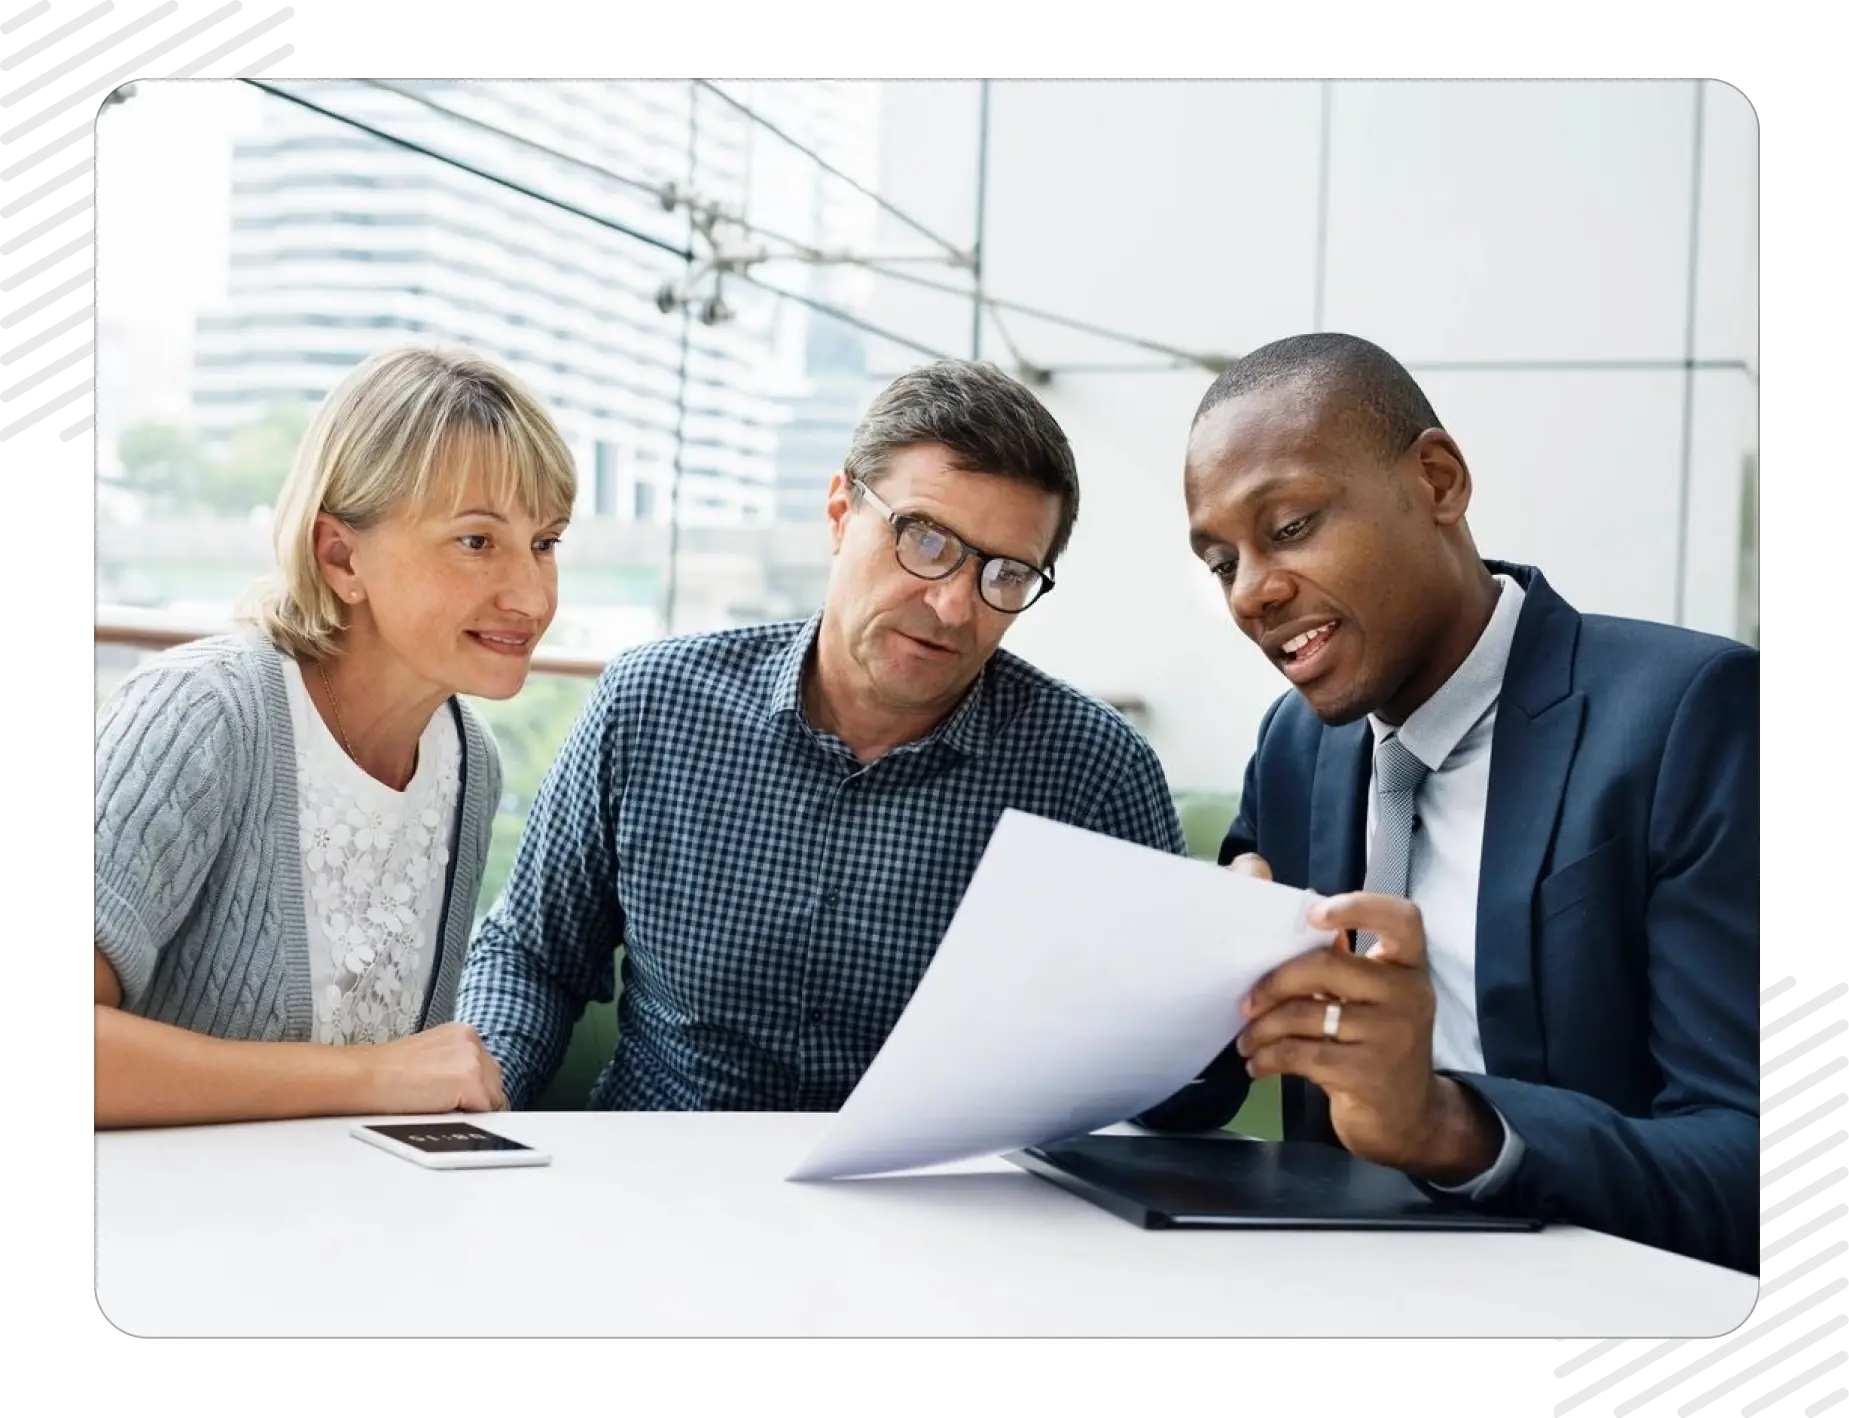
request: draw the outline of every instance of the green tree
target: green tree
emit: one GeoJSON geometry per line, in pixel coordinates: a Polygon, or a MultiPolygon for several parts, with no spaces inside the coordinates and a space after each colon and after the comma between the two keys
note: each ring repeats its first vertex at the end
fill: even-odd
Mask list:
{"type": "Polygon", "coordinates": [[[236,431],[208,465],[199,487],[199,500],[204,506],[223,513],[242,514],[254,507],[274,505],[308,427],[311,411],[306,405],[290,404],[271,407],[257,420],[236,431]]]}
{"type": "Polygon", "coordinates": [[[472,700],[471,704],[489,724],[499,747],[503,771],[503,790],[477,905],[477,917],[485,915],[497,899],[511,869],[527,816],[544,778],[593,687],[592,679],[550,675],[533,675],[517,696],[504,701],[472,700]]]}
{"type": "Polygon", "coordinates": [[[192,431],[151,419],[128,428],[119,436],[117,450],[126,482],[164,506],[183,507],[193,503],[210,457],[201,440],[192,431]]]}
{"type": "Polygon", "coordinates": [[[273,506],[308,426],[311,410],[303,404],[277,405],[215,447],[192,431],[159,421],[145,421],[124,431],[116,446],[126,482],[149,496],[164,509],[177,512],[207,511],[241,517],[255,507],[273,506]]]}

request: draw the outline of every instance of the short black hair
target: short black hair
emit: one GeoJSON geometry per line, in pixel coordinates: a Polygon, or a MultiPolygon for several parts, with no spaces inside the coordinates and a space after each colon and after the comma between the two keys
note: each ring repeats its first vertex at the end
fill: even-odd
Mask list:
{"type": "Polygon", "coordinates": [[[1296,335],[1270,343],[1234,362],[1216,377],[1195,412],[1195,425],[1215,407],[1233,398],[1285,385],[1295,386],[1319,413],[1339,404],[1339,414],[1354,421],[1358,433],[1383,461],[1395,459],[1424,431],[1443,427],[1422,389],[1399,361],[1381,347],[1353,335],[1331,332],[1296,335]]]}
{"type": "Polygon", "coordinates": [[[948,359],[911,369],[892,382],[875,399],[855,431],[844,464],[846,472],[871,484],[885,471],[888,459],[904,447],[935,443],[949,449],[959,470],[1000,475],[1059,495],[1061,516],[1045,562],[1050,569],[1068,544],[1079,511],[1079,487],[1075,459],[1065,433],[1049,411],[1027,387],[990,363],[948,359]]]}

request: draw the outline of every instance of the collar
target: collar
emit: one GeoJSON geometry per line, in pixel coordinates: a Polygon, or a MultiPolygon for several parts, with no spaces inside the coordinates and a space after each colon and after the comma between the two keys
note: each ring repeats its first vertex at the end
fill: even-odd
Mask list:
{"type": "Polygon", "coordinates": [[[1494,576],[1500,590],[1492,616],[1469,655],[1439,689],[1397,728],[1370,714],[1369,718],[1376,744],[1396,733],[1405,747],[1434,772],[1439,769],[1500,696],[1525,593],[1521,585],[1508,574],[1494,576]]]}
{"type": "Polygon", "coordinates": [[[820,628],[823,614],[818,610],[805,622],[799,624],[788,642],[770,662],[771,675],[764,709],[767,717],[774,718],[784,715],[794,715],[801,719],[801,695],[804,669],[820,628]]]}
{"type": "MultiPolygon", "coordinates": [[[[1001,669],[995,662],[1003,656],[999,650],[985,666],[952,712],[924,738],[895,748],[891,754],[917,752],[942,742],[967,756],[977,757],[987,752],[993,736],[992,716],[988,710],[1001,669]]],[[[771,675],[765,709],[768,719],[790,718],[829,742],[840,742],[831,735],[824,735],[809,722],[803,708],[803,682],[824,616],[820,610],[798,627],[789,642],[771,662],[771,675]]]]}

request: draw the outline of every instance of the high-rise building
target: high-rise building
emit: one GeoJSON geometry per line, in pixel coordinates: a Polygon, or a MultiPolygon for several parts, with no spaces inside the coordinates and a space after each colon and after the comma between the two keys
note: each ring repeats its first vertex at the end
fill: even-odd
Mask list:
{"type": "Polygon", "coordinates": [[[819,317],[810,322],[807,343],[808,393],[791,402],[789,416],[779,430],[776,463],[776,520],[788,523],[814,522],[820,519],[829,482],[841,468],[853,433],[871,394],[863,336],[857,331],[819,317]]]}
{"type": "MultiPolygon", "coordinates": [[[[355,81],[290,84],[308,102],[378,130],[369,132],[281,98],[267,102],[260,131],[235,146],[226,308],[200,317],[193,380],[194,420],[208,437],[222,437],[280,403],[318,402],[367,353],[407,339],[457,342],[499,359],[528,381],[560,423],[579,458],[582,518],[719,527],[767,525],[774,519],[777,433],[793,376],[777,347],[788,326],[773,297],[734,280],[723,288],[734,317],[712,325],[682,314],[657,304],[663,287],[688,275],[689,214],[660,200],[664,187],[754,214],[769,189],[753,176],[773,139],[720,97],[684,82],[419,82],[386,89],[355,81]],[[533,143],[607,170],[604,175],[537,149],[533,143]],[[475,172],[432,158],[434,152],[473,166],[475,172]]],[[[861,166],[872,149],[872,102],[819,85],[753,86],[749,102],[834,161],[861,166]]],[[[804,241],[836,240],[847,227],[838,202],[808,205],[813,221],[787,234],[804,241]]]]}

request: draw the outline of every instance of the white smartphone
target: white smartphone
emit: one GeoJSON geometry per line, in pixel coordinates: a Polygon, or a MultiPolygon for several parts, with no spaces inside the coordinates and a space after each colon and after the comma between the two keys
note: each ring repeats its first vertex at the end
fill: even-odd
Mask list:
{"type": "Polygon", "coordinates": [[[353,1136],[418,1165],[436,1169],[453,1169],[548,1165],[550,1155],[465,1122],[433,1121],[391,1124],[355,1124],[350,1128],[353,1136]]]}

